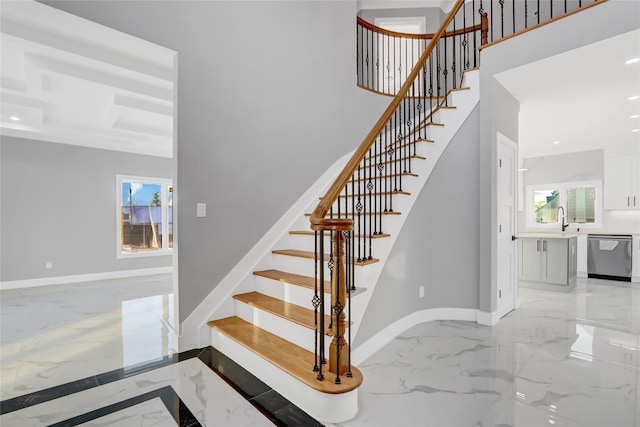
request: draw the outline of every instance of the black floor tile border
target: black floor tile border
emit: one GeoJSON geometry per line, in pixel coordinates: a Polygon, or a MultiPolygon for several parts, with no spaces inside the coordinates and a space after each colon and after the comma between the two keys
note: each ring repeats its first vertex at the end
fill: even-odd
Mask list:
{"type": "Polygon", "coordinates": [[[176,422],[179,427],[197,427],[202,426],[183,402],[175,391],[171,386],[166,386],[161,388],[109,405],[103,407],[51,425],[49,427],[67,427],[79,425],[128,408],[159,397],[176,422]]]}
{"type": "MultiPolygon", "coordinates": [[[[287,427],[292,426],[304,426],[323,427],[323,425],[286,399],[228,357],[213,347],[210,346],[202,349],[194,349],[158,359],[118,369],[6,400],[0,402],[0,415],[2,415],[82,391],[147,372],[196,357],[211,369],[277,426],[287,427]]],[[[184,406],[185,422],[189,423],[192,417],[195,423],[182,424],[182,420],[174,417],[180,426],[188,427],[200,425],[169,385],[160,389],[140,395],[53,425],[58,426],[74,426],[160,396],[170,412],[176,414],[170,403],[179,401],[180,412],[184,406]],[[170,393],[166,389],[170,389],[172,398],[165,403],[164,396],[170,393]],[[91,417],[78,421],[82,417],[91,417]],[[154,393],[160,393],[157,397],[154,393]]]]}
{"type": "Polygon", "coordinates": [[[305,426],[324,427],[321,423],[316,420],[243,368],[230,358],[213,347],[209,346],[203,349],[198,356],[198,358],[243,396],[254,406],[276,425],[284,427],[295,426],[305,426]]]}
{"type": "Polygon", "coordinates": [[[196,357],[198,356],[202,349],[191,350],[167,356],[147,362],[137,364],[81,379],[24,395],[9,399],[0,402],[0,415],[2,415],[62,397],[133,376],[196,357]]]}

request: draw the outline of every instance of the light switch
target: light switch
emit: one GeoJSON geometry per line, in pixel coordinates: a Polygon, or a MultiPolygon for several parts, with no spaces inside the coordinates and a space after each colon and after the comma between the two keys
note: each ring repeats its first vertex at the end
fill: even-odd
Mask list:
{"type": "Polygon", "coordinates": [[[197,217],[206,217],[206,203],[197,203],[197,217]]]}

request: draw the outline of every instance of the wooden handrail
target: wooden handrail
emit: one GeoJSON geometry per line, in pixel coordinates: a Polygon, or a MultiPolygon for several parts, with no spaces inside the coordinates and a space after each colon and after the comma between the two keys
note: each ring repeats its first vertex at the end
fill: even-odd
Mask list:
{"type": "Polygon", "coordinates": [[[353,230],[353,219],[325,218],[344,187],[349,181],[370,148],[382,131],[414,83],[423,66],[433,51],[436,45],[445,33],[448,26],[463,4],[465,0],[458,0],[438,31],[434,36],[403,84],[399,91],[374,126],[354,153],[342,171],[312,213],[310,219],[312,230],[353,230]]]}
{"type": "MultiPolygon", "coordinates": [[[[397,32],[379,27],[367,21],[360,17],[357,17],[357,24],[374,32],[393,37],[424,40],[428,40],[433,39],[436,33],[417,34],[397,32]]],[[[477,31],[481,29],[481,24],[476,24],[478,25],[458,29],[454,31],[445,32],[444,37],[456,36],[477,31]]]]}
{"type": "MultiPolygon", "coordinates": [[[[515,32],[491,42],[483,41],[482,45],[479,48],[480,51],[486,48],[526,33],[565,18],[572,15],[608,1],[609,0],[594,0],[594,2],[579,7],[569,12],[567,12],[526,28],[515,32]]],[[[485,19],[484,15],[482,19],[485,19]]]]}

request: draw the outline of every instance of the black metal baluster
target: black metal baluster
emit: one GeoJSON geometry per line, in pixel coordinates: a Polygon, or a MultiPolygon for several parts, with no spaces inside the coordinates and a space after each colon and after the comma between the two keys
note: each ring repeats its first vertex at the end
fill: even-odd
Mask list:
{"type": "Polygon", "coordinates": [[[367,165],[367,159],[365,156],[364,161],[365,166],[363,180],[360,184],[362,185],[358,195],[362,197],[363,205],[363,227],[360,231],[362,235],[363,247],[363,259],[367,259],[367,247],[366,243],[367,235],[367,219],[371,214],[371,210],[368,204],[367,195],[366,190],[368,181],[370,174],[370,169],[367,165]]]}
{"type": "Polygon", "coordinates": [[[352,323],[351,318],[352,309],[351,304],[352,290],[355,290],[353,271],[353,262],[351,256],[351,242],[353,238],[353,231],[345,231],[345,252],[347,256],[346,269],[347,269],[346,274],[348,298],[348,318],[347,322],[348,332],[348,369],[346,375],[349,379],[353,377],[351,367],[351,347],[352,343],[351,328],[352,323]]]}
{"type": "Polygon", "coordinates": [[[550,0],[550,18],[553,18],[553,0],[550,0]]]}
{"type": "MultiPolygon", "coordinates": [[[[436,99],[436,104],[438,104],[440,95],[441,88],[440,79],[441,68],[440,61],[440,41],[438,41],[436,45],[436,51],[437,49],[436,58],[437,63],[436,64],[436,92],[437,90],[436,99]]],[[[429,113],[430,122],[433,122],[433,116],[432,114],[433,110],[433,106],[429,113]]]]}
{"type": "Polygon", "coordinates": [[[524,18],[524,27],[525,29],[528,28],[528,0],[524,0],[524,11],[525,9],[524,18]]]}
{"type": "MultiPolygon", "coordinates": [[[[426,115],[426,114],[430,114],[433,109],[433,95],[434,91],[433,84],[434,83],[433,76],[433,60],[431,55],[429,58],[429,84],[430,84],[428,93],[429,95],[429,113],[427,113],[425,104],[425,117],[422,124],[424,131],[424,136],[426,140],[427,138],[426,115]]],[[[438,44],[435,48],[437,49],[438,44]]],[[[438,55],[438,53],[435,54],[438,55]]],[[[437,56],[436,59],[437,61],[437,56]]]]}
{"type": "Polygon", "coordinates": [[[376,213],[374,206],[375,197],[372,193],[374,186],[372,177],[374,172],[374,166],[372,162],[376,159],[372,157],[373,153],[370,147],[369,152],[370,159],[369,160],[369,180],[367,184],[367,188],[369,197],[369,210],[370,208],[369,223],[368,234],[365,235],[365,239],[369,239],[369,259],[373,258],[372,257],[372,236],[374,232],[373,224],[376,213]]]}
{"type": "Polygon", "coordinates": [[[365,62],[366,66],[365,85],[366,87],[370,87],[369,82],[369,77],[370,73],[369,68],[370,59],[370,55],[369,36],[370,30],[367,29],[366,34],[366,53],[367,51],[365,62]]]}
{"type": "Polygon", "coordinates": [[[515,33],[516,31],[515,22],[516,18],[515,7],[515,0],[512,0],[512,20],[513,20],[512,24],[513,32],[511,33],[515,33]]]}
{"type": "Polygon", "coordinates": [[[380,35],[378,32],[376,35],[376,46],[375,53],[376,51],[375,59],[376,57],[375,68],[375,76],[374,81],[376,86],[376,90],[383,91],[383,88],[380,87],[380,55],[381,49],[379,49],[379,46],[381,46],[380,41],[380,35]]]}
{"type": "Polygon", "coordinates": [[[456,87],[456,45],[455,41],[456,35],[456,19],[454,15],[453,21],[453,25],[452,48],[452,65],[451,69],[452,75],[452,82],[451,87],[452,89],[456,87]]]}
{"type": "Polygon", "coordinates": [[[317,380],[324,380],[323,370],[322,365],[326,363],[325,352],[324,332],[325,330],[324,307],[325,301],[324,294],[325,290],[324,287],[325,283],[324,276],[324,230],[320,230],[319,247],[319,256],[317,256],[320,268],[319,269],[319,294],[321,296],[315,295],[319,302],[319,345],[318,343],[319,357],[317,380]]]}
{"type": "Polygon", "coordinates": [[[540,21],[540,0],[537,0],[537,22],[539,25],[540,21]]]}
{"type": "Polygon", "coordinates": [[[313,370],[315,372],[319,372],[319,366],[318,359],[319,355],[318,342],[319,344],[318,335],[318,308],[320,303],[318,295],[318,231],[314,229],[314,252],[315,250],[314,259],[314,295],[312,299],[312,304],[314,307],[314,329],[315,333],[314,352],[314,360],[315,362],[313,370]]]}
{"type": "MultiPolygon", "coordinates": [[[[362,206],[360,200],[360,196],[358,193],[357,198],[357,202],[355,206],[355,209],[354,213],[357,217],[358,231],[361,235],[361,214],[362,206]]],[[[359,191],[360,186],[361,170],[364,165],[363,163],[362,167],[358,168],[358,182],[357,186],[359,191]]],[[[360,261],[362,260],[360,249],[360,243],[361,237],[359,237],[358,242],[358,256],[357,260],[360,261]]],[[[357,197],[354,191],[354,199],[357,197]]]]}
{"type": "MultiPolygon", "coordinates": [[[[336,262],[335,267],[337,280],[331,283],[337,283],[336,296],[336,303],[332,307],[332,314],[335,314],[335,319],[336,331],[334,337],[337,343],[336,348],[336,377],[334,381],[335,384],[341,384],[340,375],[340,355],[341,351],[340,334],[340,315],[342,312],[342,306],[340,300],[340,293],[341,295],[340,287],[342,284],[340,279],[341,267],[342,262],[340,249],[342,244],[341,241],[341,231],[334,231],[337,243],[336,252],[336,262]]],[[[332,324],[333,322],[334,315],[332,315],[332,324]]]]}
{"type": "Polygon", "coordinates": [[[448,90],[447,79],[448,75],[447,48],[447,38],[445,37],[443,38],[444,48],[444,62],[443,73],[444,87],[444,91],[443,95],[445,99],[445,106],[448,106],[447,102],[448,98],[447,93],[448,95],[448,90]]]}
{"type": "Polygon", "coordinates": [[[501,16],[501,36],[503,39],[504,35],[504,1],[506,0],[499,0],[499,3],[501,8],[500,12],[501,16]]]}
{"type": "MultiPolygon", "coordinates": [[[[475,5],[475,0],[472,0],[472,24],[474,28],[473,35],[473,65],[475,69],[477,66],[477,32],[475,29],[476,22],[475,5]]],[[[480,5],[480,10],[482,10],[482,1],[480,5]]],[[[482,13],[482,12],[478,11],[480,12],[480,18],[482,13]]]]}
{"type": "MultiPolygon", "coordinates": [[[[378,151],[379,157],[375,157],[378,159],[378,179],[376,179],[376,188],[379,194],[378,197],[378,210],[377,208],[378,216],[378,220],[380,220],[382,211],[382,181],[384,178],[383,171],[384,173],[384,162],[383,164],[384,157],[382,154],[382,133],[380,133],[380,137],[378,140],[378,151]]],[[[378,234],[382,233],[382,221],[378,225],[378,234]]]]}
{"type": "Polygon", "coordinates": [[[567,13],[567,0],[564,0],[564,13],[567,13]]]}

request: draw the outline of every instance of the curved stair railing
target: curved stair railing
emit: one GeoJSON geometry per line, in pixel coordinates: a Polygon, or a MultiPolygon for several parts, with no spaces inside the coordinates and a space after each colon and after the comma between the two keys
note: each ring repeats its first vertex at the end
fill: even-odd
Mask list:
{"type": "MultiPolygon", "coordinates": [[[[357,86],[381,94],[394,96],[399,90],[430,41],[434,38],[435,34],[417,34],[403,33],[387,30],[374,25],[359,17],[357,17],[357,86]]],[[[482,19],[474,14],[468,17],[465,13],[462,21],[456,29],[455,22],[452,30],[443,35],[450,41],[451,53],[455,55],[456,49],[460,57],[465,57],[470,62],[469,66],[476,68],[478,62],[477,47],[488,42],[481,34],[481,28],[482,19]]]]}
{"type": "MultiPolygon", "coordinates": [[[[479,65],[479,51],[487,46],[605,1],[601,0],[577,0],[579,6],[569,9],[567,0],[457,0],[437,32],[424,39],[426,45],[389,105],[322,198],[310,216],[311,229],[315,231],[315,287],[312,302],[315,314],[315,370],[319,381],[325,379],[326,364],[336,384],[340,384],[342,374],[351,377],[350,327],[351,321],[350,296],[355,287],[355,267],[379,261],[372,256],[372,239],[384,235],[384,217],[395,214],[393,203],[395,195],[403,194],[403,177],[412,176],[412,163],[421,158],[416,153],[416,143],[431,143],[429,128],[443,125],[436,120],[438,110],[449,108],[448,95],[453,91],[460,90],[464,72],[479,65]],[[325,348],[325,319],[325,277],[329,277],[331,300],[329,334],[332,338],[327,354],[325,348]],[[538,12],[536,22],[542,13],[544,20],[529,25],[528,15],[532,10],[534,4],[538,12]],[[558,4],[562,4],[559,16],[553,16],[558,4]],[[499,19],[499,29],[492,33],[492,28],[499,19]],[[511,17],[511,31],[505,34],[511,17]],[[549,5],[549,13],[542,11],[545,5],[549,5]],[[475,41],[479,30],[481,43],[475,41]],[[515,15],[521,8],[525,15],[515,15]],[[472,17],[479,13],[479,22],[472,17]],[[346,330],[349,334],[348,339],[344,337],[346,330]]],[[[366,58],[366,49],[362,45],[358,50],[360,58],[366,58]]],[[[384,93],[379,87],[368,89],[384,93]]]]}

